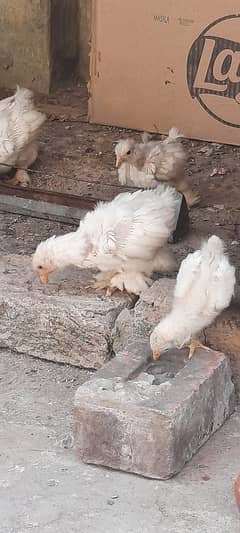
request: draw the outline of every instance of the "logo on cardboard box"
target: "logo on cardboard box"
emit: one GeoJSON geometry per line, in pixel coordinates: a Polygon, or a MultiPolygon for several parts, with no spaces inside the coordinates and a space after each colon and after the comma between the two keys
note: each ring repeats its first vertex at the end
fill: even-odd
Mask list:
{"type": "Polygon", "coordinates": [[[214,118],[222,123],[233,127],[240,128],[240,14],[235,15],[229,15],[215,21],[206,28],[195,41],[192,46],[188,56],[187,67],[187,78],[189,90],[192,97],[197,99],[201,106],[214,118]]]}

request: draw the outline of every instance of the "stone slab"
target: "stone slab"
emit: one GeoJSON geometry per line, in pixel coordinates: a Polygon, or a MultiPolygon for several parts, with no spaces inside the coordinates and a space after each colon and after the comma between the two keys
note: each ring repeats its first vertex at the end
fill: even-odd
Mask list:
{"type": "Polygon", "coordinates": [[[18,352],[50,360],[88,368],[98,369],[112,356],[112,330],[117,316],[128,304],[123,297],[117,297],[107,298],[97,293],[92,289],[86,289],[93,278],[93,272],[72,268],[52,275],[49,284],[45,287],[41,286],[36,276],[31,270],[31,258],[24,256],[6,256],[0,258],[0,346],[18,352]]]}
{"type": "Polygon", "coordinates": [[[142,475],[150,478],[167,479],[178,473],[196,452],[223,423],[232,412],[234,407],[234,387],[231,380],[231,371],[228,358],[217,352],[205,352],[201,350],[177,372],[174,378],[159,385],[154,385],[154,376],[145,372],[152,363],[149,343],[136,340],[76,391],[74,408],[76,443],[80,459],[84,462],[91,463],[142,475]]]}
{"type": "MultiPolygon", "coordinates": [[[[116,353],[123,349],[131,340],[133,336],[147,340],[152,330],[159,321],[170,311],[172,303],[175,279],[161,278],[153,284],[150,288],[143,292],[134,309],[125,309],[118,315],[113,332],[114,336],[113,348],[116,353]]],[[[205,329],[202,339],[211,347],[226,354],[230,358],[235,386],[238,397],[240,398],[240,303],[239,288],[237,287],[235,291],[236,295],[229,309],[225,310],[210,327],[205,329]]]]}
{"type": "Polygon", "coordinates": [[[3,212],[18,214],[35,218],[60,222],[67,224],[79,226],[79,221],[87,214],[87,210],[79,208],[71,207],[64,205],[31,199],[18,197],[17,196],[1,194],[0,199],[0,211],[3,212]]]}

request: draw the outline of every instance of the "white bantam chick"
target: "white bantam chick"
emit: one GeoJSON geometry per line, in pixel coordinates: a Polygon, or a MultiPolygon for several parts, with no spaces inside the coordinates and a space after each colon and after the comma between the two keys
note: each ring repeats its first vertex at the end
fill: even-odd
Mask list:
{"type": "Polygon", "coordinates": [[[182,197],[175,189],[161,185],[155,190],[140,190],[133,193],[122,193],[109,202],[100,202],[93,211],[87,213],[76,232],[69,233],[63,236],[53,237],[39,244],[33,257],[33,269],[37,272],[42,283],[47,283],[49,274],[68,265],[73,265],[83,268],[96,268],[101,270],[94,287],[100,289],[107,289],[107,294],[112,294],[118,290],[137,295],[151,282],[149,278],[153,272],[172,271],[175,267],[175,261],[167,245],[167,241],[176,227],[182,197]]]}
{"type": "Polygon", "coordinates": [[[206,327],[210,325],[221,312],[229,306],[232,297],[234,293],[235,279],[235,268],[229,264],[229,260],[224,250],[224,244],[221,239],[213,235],[203,245],[201,249],[190,254],[183,260],[177,277],[173,301],[172,310],[155,328],[150,337],[150,342],[154,360],[157,360],[163,352],[170,348],[176,347],[180,349],[184,346],[190,346],[189,358],[191,358],[196,348],[201,347],[209,350],[209,348],[204,347],[194,336],[206,327]]]}
{"type": "Polygon", "coordinates": [[[180,192],[184,194],[189,208],[199,203],[200,197],[194,194],[189,185],[188,178],[185,173],[186,154],[181,142],[182,134],[174,127],[170,129],[167,139],[163,141],[151,141],[137,142],[132,139],[120,140],[115,147],[116,165],[118,172],[119,182],[123,185],[128,185],[146,188],[154,188],[161,182],[168,182],[169,185],[173,186],[180,192]]]}
{"type": "MultiPolygon", "coordinates": [[[[46,118],[44,114],[37,111],[34,105],[32,92],[27,89],[17,87],[15,94],[0,101],[0,174],[7,174],[9,171],[9,167],[17,166],[23,168],[28,168],[36,160],[38,153],[38,146],[37,139],[40,129],[46,118]],[[4,164],[8,165],[7,168],[4,164]]],[[[17,184],[24,186],[30,185],[30,177],[26,170],[17,170],[13,178],[10,178],[6,183],[17,184]]]]}

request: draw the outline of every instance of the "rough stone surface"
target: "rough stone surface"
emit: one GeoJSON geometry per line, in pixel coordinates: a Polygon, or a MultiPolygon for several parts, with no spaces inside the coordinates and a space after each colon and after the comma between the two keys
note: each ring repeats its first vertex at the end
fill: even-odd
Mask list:
{"type": "Polygon", "coordinates": [[[166,381],[160,385],[154,385],[154,376],[146,373],[150,359],[150,345],[141,341],[130,345],[103,369],[77,390],[75,397],[75,419],[76,443],[80,457],[85,463],[92,463],[130,472],[157,479],[166,479],[175,475],[194,454],[223,423],[233,410],[234,402],[234,389],[231,379],[231,371],[228,359],[222,353],[199,351],[176,375],[171,381],[166,381]]]}
{"type": "Polygon", "coordinates": [[[18,352],[54,361],[67,363],[88,368],[98,368],[110,358],[112,353],[112,344],[111,333],[116,317],[127,304],[126,300],[122,297],[107,298],[96,294],[94,290],[85,288],[92,281],[92,272],[78,269],[67,269],[63,272],[52,275],[48,286],[42,287],[31,269],[31,258],[24,256],[5,256],[0,259],[0,283],[1,287],[0,302],[0,344],[2,348],[9,348],[18,352]]]}
{"type": "Polygon", "coordinates": [[[175,279],[162,278],[154,283],[150,288],[144,291],[133,309],[126,309],[121,312],[116,321],[114,329],[114,339],[113,346],[115,354],[124,349],[128,342],[132,342],[132,337],[147,339],[149,336],[153,328],[171,309],[173,294],[175,283],[175,279]]]}
{"type": "MultiPolygon", "coordinates": [[[[146,340],[155,326],[171,309],[173,294],[175,283],[175,279],[162,278],[156,282],[142,294],[134,309],[125,309],[118,315],[114,329],[114,341],[113,346],[115,353],[123,349],[131,341],[133,337],[140,337],[146,340]]],[[[230,358],[235,386],[238,397],[240,397],[240,306],[239,289],[237,286],[236,296],[230,308],[224,311],[210,327],[205,329],[203,339],[207,345],[226,354],[230,358]]]]}

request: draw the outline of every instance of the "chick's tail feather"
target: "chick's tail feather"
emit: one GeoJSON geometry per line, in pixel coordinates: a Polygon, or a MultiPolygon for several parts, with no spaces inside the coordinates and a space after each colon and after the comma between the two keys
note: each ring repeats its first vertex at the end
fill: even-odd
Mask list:
{"type": "Polygon", "coordinates": [[[180,132],[178,128],[174,127],[172,127],[169,131],[168,136],[166,140],[167,142],[171,142],[184,137],[184,135],[180,132]]]}
{"type": "Polygon", "coordinates": [[[16,90],[14,97],[15,98],[15,102],[19,104],[28,104],[33,102],[33,93],[30,89],[24,88],[21,87],[17,85],[16,90]]]}
{"type": "Polygon", "coordinates": [[[214,235],[213,234],[203,246],[202,251],[205,256],[211,255],[214,256],[218,256],[223,254],[225,250],[225,245],[223,241],[218,237],[214,235]]]}

